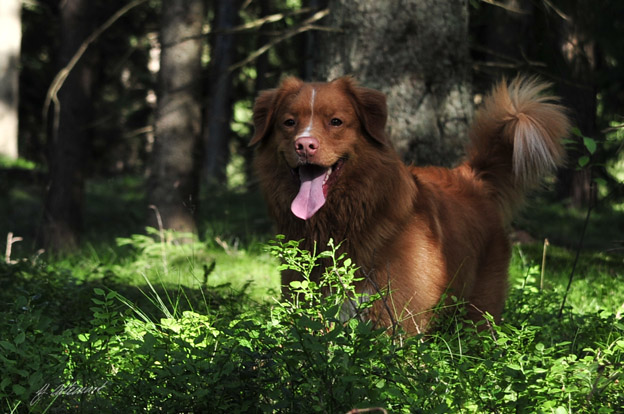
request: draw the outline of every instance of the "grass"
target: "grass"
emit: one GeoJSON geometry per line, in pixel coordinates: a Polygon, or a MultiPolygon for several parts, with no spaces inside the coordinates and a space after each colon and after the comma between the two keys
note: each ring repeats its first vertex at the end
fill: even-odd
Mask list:
{"type": "MultiPolygon", "coordinates": [[[[603,252],[594,252],[588,251],[582,253],[574,275],[568,300],[575,310],[582,313],[596,312],[605,309],[615,312],[624,310],[624,286],[621,281],[624,274],[624,261],[621,255],[610,255],[603,252]]],[[[545,264],[546,268],[546,275],[544,283],[545,289],[554,291],[563,296],[571,271],[574,257],[572,251],[556,246],[549,246],[545,264]]],[[[512,262],[511,273],[514,280],[521,280],[525,272],[532,274],[531,280],[535,280],[535,285],[538,286],[541,270],[539,266],[542,259],[543,245],[535,244],[516,246],[512,262]]]]}
{"type": "MultiPolygon", "coordinates": [[[[200,210],[202,238],[180,246],[167,234],[145,235],[140,225],[144,216],[141,180],[128,178],[89,183],[86,221],[90,228],[85,245],[77,254],[59,257],[30,251],[28,239],[13,250],[13,263],[0,263],[0,368],[0,412],[22,413],[65,412],[159,412],[336,412],[379,407],[392,412],[618,412],[624,406],[622,368],[624,361],[624,282],[624,259],[617,251],[609,251],[613,233],[593,231],[616,226],[623,218],[603,212],[593,221],[587,245],[595,247],[582,252],[562,319],[557,315],[572,266],[574,251],[556,244],[548,247],[542,289],[540,285],[543,246],[540,241],[515,246],[510,273],[510,293],[502,325],[480,332],[463,320],[460,306],[439,330],[429,336],[408,338],[386,334],[355,318],[345,324],[337,322],[337,312],[350,293],[345,279],[353,276],[354,265],[344,258],[336,258],[336,266],[328,272],[327,283],[336,283],[334,297],[320,296],[319,287],[309,283],[296,287],[311,298],[310,305],[302,308],[279,299],[278,255],[287,253],[296,256],[295,267],[316,260],[293,244],[266,246],[271,233],[257,194],[234,192],[203,194],[200,210]]],[[[35,222],[26,216],[40,205],[36,186],[6,186],[0,208],[5,217],[0,230],[28,238],[35,222]]],[[[576,242],[579,234],[565,235],[572,213],[547,205],[533,206],[528,214],[546,222],[535,224],[535,237],[576,242]]]]}

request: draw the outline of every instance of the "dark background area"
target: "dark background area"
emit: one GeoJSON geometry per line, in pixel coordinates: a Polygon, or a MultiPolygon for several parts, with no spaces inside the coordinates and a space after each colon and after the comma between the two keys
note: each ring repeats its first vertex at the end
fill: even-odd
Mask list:
{"type": "MultiPolygon", "coordinates": [[[[19,65],[19,160],[3,159],[0,169],[0,234],[12,233],[24,239],[16,249],[74,251],[86,241],[103,241],[141,231],[148,225],[213,235],[212,225],[222,226],[221,231],[251,240],[272,233],[249,166],[253,151],[246,146],[252,131],[251,108],[257,91],[274,86],[286,75],[323,80],[338,72],[354,75],[365,84],[388,92],[390,105],[400,100],[388,91],[407,91],[410,100],[401,101],[390,117],[420,118],[419,106],[428,95],[443,101],[441,78],[460,84],[468,97],[464,114],[471,114],[482,94],[503,77],[532,73],[552,82],[554,91],[570,109],[576,131],[570,138],[568,165],[519,219],[516,226],[537,239],[548,236],[564,246],[576,246],[588,206],[595,207],[588,246],[618,250],[622,225],[622,159],[624,99],[624,21],[624,6],[621,2],[580,0],[536,0],[451,2],[407,1],[402,10],[374,8],[375,0],[346,2],[261,0],[234,1],[170,0],[166,1],[42,0],[24,3],[21,16],[22,38],[19,65]],[[392,71],[373,67],[386,61],[411,80],[409,84],[399,84],[392,71]],[[58,90],[58,75],[64,67],[71,69],[58,90]],[[180,111],[175,125],[166,120],[171,111],[180,111]],[[364,44],[375,44],[377,56],[373,59],[364,44]],[[74,66],[71,60],[82,47],[86,48],[74,66]],[[444,40],[434,45],[428,33],[444,40]],[[435,19],[453,13],[454,18],[435,19]]],[[[407,162],[452,164],[463,145],[468,122],[461,122],[454,140],[421,128],[403,138],[401,130],[391,128],[398,148],[407,162]]]]}

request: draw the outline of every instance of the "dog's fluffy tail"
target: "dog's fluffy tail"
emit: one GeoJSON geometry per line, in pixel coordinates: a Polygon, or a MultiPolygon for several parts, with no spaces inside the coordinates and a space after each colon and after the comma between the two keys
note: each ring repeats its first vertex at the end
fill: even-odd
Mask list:
{"type": "Polygon", "coordinates": [[[468,164],[476,175],[487,183],[489,189],[500,203],[508,220],[516,208],[520,206],[527,192],[538,185],[544,176],[553,172],[563,161],[565,153],[562,140],[568,132],[570,124],[564,108],[556,103],[558,98],[542,94],[550,85],[533,78],[519,77],[508,83],[504,81],[498,84],[484,100],[482,107],[478,112],[471,131],[471,147],[468,153],[468,164]]]}

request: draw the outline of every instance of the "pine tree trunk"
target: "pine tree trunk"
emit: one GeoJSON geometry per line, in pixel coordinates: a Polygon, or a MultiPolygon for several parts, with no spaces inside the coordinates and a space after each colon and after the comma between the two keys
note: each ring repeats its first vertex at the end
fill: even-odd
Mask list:
{"type": "MultiPolygon", "coordinates": [[[[270,66],[267,52],[255,59],[256,77],[254,87],[254,96],[258,96],[260,92],[275,85],[270,85],[267,79],[269,75],[270,66]]],[[[254,182],[256,175],[253,169],[253,165],[254,151],[252,151],[247,148],[247,150],[241,151],[245,159],[245,174],[247,178],[247,182],[254,182]]],[[[258,3],[261,17],[270,15],[273,11],[271,0],[258,0],[258,3]]],[[[263,26],[258,29],[259,34],[256,41],[256,49],[258,49],[269,42],[269,38],[267,35],[263,34],[265,27],[263,26]]]]}
{"type": "Polygon", "coordinates": [[[0,154],[14,160],[18,157],[18,100],[19,68],[21,36],[21,0],[1,0],[0,5],[0,50],[0,154]]]}
{"type": "MultiPolygon", "coordinates": [[[[299,70],[301,78],[306,81],[314,81],[316,60],[315,62],[315,52],[319,39],[319,34],[317,31],[309,30],[304,33],[300,40],[302,53],[300,55],[300,68],[299,70]]],[[[303,0],[303,6],[311,10],[309,14],[312,15],[322,8],[327,7],[327,0],[303,0]]]]}
{"type": "Polygon", "coordinates": [[[381,90],[387,94],[389,111],[388,129],[397,149],[407,161],[419,164],[452,165],[463,152],[467,136],[467,128],[472,117],[471,84],[469,77],[468,30],[468,17],[467,2],[454,0],[411,0],[396,2],[369,0],[330,0],[329,5],[331,12],[326,25],[338,32],[325,32],[319,41],[318,56],[320,78],[331,79],[344,75],[354,75],[363,85],[381,90]]]}
{"type": "Polygon", "coordinates": [[[215,1],[215,15],[212,29],[218,31],[213,37],[208,90],[208,101],[205,119],[204,135],[205,173],[209,184],[222,183],[226,180],[226,167],[229,159],[230,123],[232,112],[232,101],[233,97],[232,74],[228,68],[234,63],[235,51],[234,35],[226,32],[237,24],[239,5],[237,0],[215,1]]]}
{"type": "Polygon", "coordinates": [[[151,172],[148,184],[148,201],[155,212],[150,212],[148,224],[156,227],[161,225],[165,228],[185,232],[196,232],[196,225],[194,217],[198,188],[198,147],[201,125],[200,78],[202,42],[201,31],[204,15],[203,0],[165,0],[162,5],[161,30],[160,34],[161,50],[159,80],[159,90],[155,128],[155,139],[151,162],[151,172]],[[158,213],[162,221],[157,220],[158,213]]]}
{"type": "MultiPolygon", "coordinates": [[[[560,40],[558,46],[566,65],[568,82],[559,84],[559,91],[565,105],[571,109],[573,124],[579,128],[583,135],[597,139],[599,133],[596,120],[597,112],[597,88],[595,84],[595,57],[596,49],[593,39],[587,38],[582,31],[582,12],[577,11],[567,20],[559,20],[560,40]]],[[[558,176],[559,180],[558,194],[560,198],[569,198],[572,206],[579,208],[589,205],[595,201],[597,193],[592,193],[591,188],[592,177],[588,169],[578,170],[573,164],[567,168],[561,169],[558,176]]],[[[569,151],[569,159],[576,159],[585,153],[584,145],[580,137],[572,136],[570,138],[577,140],[575,148],[569,151]]]]}
{"type": "MultiPolygon", "coordinates": [[[[77,247],[82,227],[82,217],[85,181],[84,172],[87,161],[93,115],[92,96],[93,76],[94,72],[88,55],[85,55],[72,70],[58,93],[58,114],[49,114],[56,119],[52,128],[48,157],[49,179],[44,207],[43,225],[40,236],[45,247],[54,250],[70,250],[77,247]]],[[[59,60],[61,68],[65,66],[73,56],[81,44],[93,30],[92,9],[89,0],[66,0],[61,7],[61,40],[59,60]]]]}

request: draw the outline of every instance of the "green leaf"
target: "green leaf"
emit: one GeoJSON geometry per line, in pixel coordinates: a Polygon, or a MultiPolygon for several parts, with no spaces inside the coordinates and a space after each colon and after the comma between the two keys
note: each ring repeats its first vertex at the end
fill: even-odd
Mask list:
{"type": "Polygon", "coordinates": [[[28,376],[28,384],[32,387],[38,386],[42,381],[43,383],[43,374],[39,372],[37,372],[28,376]]]}
{"type": "Polygon", "coordinates": [[[193,343],[195,345],[197,345],[201,343],[205,340],[207,334],[203,333],[194,338],[193,343]]]}
{"type": "Polygon", "coordinates": [[[342,307],[342,303],[338,303],[338,304],[333,305],[325,309],[324,308],[323,315],[324,317],[329,319],[330,318],[335,318],[339,313],[342,307]]]}
{"type": "Polygon", "coordinates": [[[7,377],[6,377],[0,381],[0,390],[4,390],[10,383],[11,385],[11,379],[7,377]]]}
{"type": "Polygon", "coordinates": [[[578,163],[580,167],[584,167],[588,164],[590,160],[589,156],[582,156],[578,159],[578,163]]]}
{"type": "Polygon", "coordinates": [[[594,154],[597,148],[597,144],[595,140],[591,138],[587,137],[583,137],[583,141],[586,148],[589,152],[590,154],[594,154]]]}
{"type": "Polygon", "coordinates": [[[297,289],[301,287],[301,282],[299,281],[291,281],[290,283],[290,287],[294,289],[297,289]]]}
{"type": "Polygon", "coordinates": [[[11,352],[16,352],[17,350],[13,344],[7,341],[0,341],[0,347],[1,347],[11,352]]]}
{"type": "Polygon", "coordinates": [[[18,345],[22,344],[24,342],[25,338],[25,334],[24,332],[20,332],[16,337],[14,340],[15,344],[18,345]]]}
{"type": "Polygon", "coordinates": [[[106,295],[103,289],[99,288],[95,288],[93,289],[95,293],[95,294],[100,296],[104,296],[106,295]]]}
{"type": "Polygon", "coordinates": [[[26,388],[18,384],[14,384],[12,387],[14,393],[19,396],[23,395],[26,391],[26,388]]]}
{"type": "Polygon", "coordinates": [[[576,140],[570,139],[562,139],[562,142],[565,146],[572,147],[576,146],[577,142],[576,140]]]}
{"type": "Polygon", "coordinates": [[[315,331],[321,330],[323,328],[323,324],[321,322],[314,320],[310,319],[307,315],[303,315],[302,316],[297,322],[298,326],[309,329],[315,331]]]}
{"type": "Polygon", "coordinates": [[[597,177],[596,179],[595,177],[593,181],[599,186],[603,187],[607,186],[607,181],[605,179],[597,177]]]}
{"type": "Polygon", "coordinates": [[[575,135],[579,137],[583,137],[583,136],[579,128],[577,127],[572,127],[570,131],[573,135],[575,135]]]}

